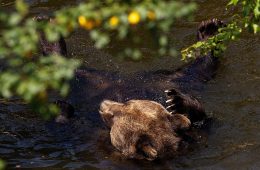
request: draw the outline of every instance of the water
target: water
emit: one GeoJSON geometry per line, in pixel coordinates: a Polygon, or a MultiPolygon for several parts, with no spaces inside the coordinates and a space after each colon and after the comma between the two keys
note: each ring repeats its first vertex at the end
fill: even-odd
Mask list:
{"type": "MultiPolygon", "coordinates": [[[[192,152],[174,159],[161,162],[136,161],[121,159],[109,144],[108,137],[108,132],[98,117],[96,112],[80,103],[77,111],[78,117],[69,126],[63,126],[44,121],[36,115],[29,112],[28,108],[22,103],[15,101],[7,103],[0,100],[0,157],[8,162],[8,168],[20,167],[25,168],[55,168],[78,169],[82,168],[89,169],[260,169],[260,114],[260,92],[260,58],[260,37],[244,34],[240,40],[231,44],[225,53],[215,78],[207,84],[205,91],[200,96],[208,114],[213,116],[214,120],[206,144],[197,148],[192,152]]],[[[136,72],[149,71],[155,71],[161,69],[175,69],[182,64],[178,58],[163,57],[146,60],[139,62],[125,61],[112,57],[114,50],[119,50],[116,45],[102,51],[96,51],[85,33],[79,30],[66,40],[69,48],[70,56],[79,58],[84,62],[84,66],[111,71],[117,71],[123,75],[135,76],[136,72]],[[107,51],[113,51],[109,55],[107,51]]],[[[226,1],[199,0],[199,9],[194,18],[194,22],[185,22],[179,23],[173,28],[171,33],[176,43],[174,44],[178,49],[192,44],[195,40],[195,33],[198,23],[203,20],[215,17],[229,21],[231,13],[224,11],[226,1]]],[[[40,1],[28,0],[32,7],[31,14],[47,13],[65,6],[76,5],[80,1],[52,1],[44,0],[40,1]]],[[[0,5],[7,9],[13,4],[11,0],[3,0],[0,5]]],[[[149,48],[150,54],[154,51],[149,48]]]]}

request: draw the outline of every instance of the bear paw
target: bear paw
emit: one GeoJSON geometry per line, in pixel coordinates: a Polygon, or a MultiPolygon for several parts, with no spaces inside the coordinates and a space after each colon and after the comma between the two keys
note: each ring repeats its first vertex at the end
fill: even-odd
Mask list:
{"type": "Polygon", "coordinates": [[[165,90],[165,92],[167,97],[166,106],[167,104],[166,108],[171,114],[180,113],[180,111],[183,106],[183,101],[184,101],[181,93],[174,89],[170,89],[172,90],[165,90]]]}

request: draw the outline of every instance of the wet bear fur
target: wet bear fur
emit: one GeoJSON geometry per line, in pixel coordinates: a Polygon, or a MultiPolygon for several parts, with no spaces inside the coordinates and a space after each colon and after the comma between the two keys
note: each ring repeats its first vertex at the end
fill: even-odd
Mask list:
{"type": "MultiPolygon", "coordinates": [[[[174,156],[178,154],[183,140],[186,139],[187,133],[191,127],[203,124],[207,117],[201,102],[193,96],[200,94],[204,87],[205,83],[214,77],[218,63],[218,59],[210,53],[208,55],[202,56],[197,58],[192,62],[181,68],[173,71],[165,70],[161,70],[153,73],[149,72],[125,77],[115,72],[109,72],[86,68],[77,70],[75,81],[72,81],[72,87],[69,99],[77,109],[84,108],[88,113],[88,119],[93,119],[93,122],[97,122],[97,110],[99,110],[102,119],[110,130],[110,136],[112,145],[127,158],[131,158],[152,160],[169,156],[174,156]],[[165,96],[165,89],[171,89],[166,91],[165,96]]],[[[224,26],[223,22],[216,19],[212,19],[201,23],[198,28],[197,37],[200,42],[215,34],[220,27],[224,26]]],[[[64,51],[61,43],[57,48],[48,48],[48,53],[60,51],[64,51]]],[[[68,107],[65,101],[60,107],[64,112],[68,107]]],[[[47,53],[46,48],[42,48],[43,54],[47,53]]]]}
{"type": "MultiPolygon", "coordinates": [[[[184,133],[189,130],[192,126],[202,127],[207,117],[201,103],[194,97],[190,93],[192,86],[199,87],[205,82],[209,80],[214,76],[218,61],[211,53],[207,55],[197,59],[190,65],[172,74],[166,76],[164,77],[176,86],[172,89],[165,91],[167,97],[166,104],[166,108],[157,102],[149,100],[130,100],[126,102],[117,102],[109,100],[104,100],[100,106],[100,113],[103,120],[110,129],[110,136],[112,145],[126,157],[129,158],[153,160],[157,158],[162,158],[171,156],[175,156],[179,154],[181,144],[184,139],[190,133],[184,133]]],[[[201,41],[216,33],[219,27],[223,26],[223,23],[218,20],[215,19],[204,22],[202,22],[199,28],[198,37],[201,41]]]]}
{"type": "Polygon", "coordinates": [[[102,102],[100,109],[100,113],[103,119],[107,126],[111,129],[110,134],[111,142],[113,146],[121,152],[124,156],[128,158],[132,158],[152,160],[156,159],[159,155],[166,155],[177,154],[178,145],[181,139],[176,133],[176,131],[181,129],[184,130],[189,128],[191,124],[190,120],[185,116],[181,114],[171,114],[160,104],[156,102],[148,100],[131,100],[125,103],[120,103],[108,100],[102,102]]]}

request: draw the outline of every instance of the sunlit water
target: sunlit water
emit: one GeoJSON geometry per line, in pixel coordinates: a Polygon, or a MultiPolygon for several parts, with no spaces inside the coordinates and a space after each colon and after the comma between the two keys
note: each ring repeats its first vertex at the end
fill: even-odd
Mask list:
{"type": "MultiPolygon", "coordinates": [[[[71,124],[64,126],[45,121],[30,112],[24,104],[13,101],[8,103],[1,101],[0,108],[0,157],[6,161],[9,168],[19,167],[24,168],[57,168],[78,169],[82,168],[89,169],[260,169],[260,93],[260,41],[259,36],[243,35],[240,40],[230,45],[225,53],[215,78],[209,82],[200,97],[204,104],[208,114],[214,118],[206,144],[185,155],[167,161],[159,162],[134,161],[122,159],[117,155],[113,153],[113,149],[107,140],[108,132],[100,120],[97,111],[90,108],[84,107],[84,103],[80,103],[77,112],[78,117],[73,120],[71,124]]],[[[78,31],[66,40],[69,48],[70,56],[79,58],[84,62],[84,66],[105,70],[116,71],[123,75],[135,76],[136,73],[144,71],[155,71],[161,69],[174,70],[182,64],[179,58],[164,57],[145,60],[140,62],[124,61],[113,57],[104,51],[113,51],[117,50],[116,44],[102,52],[95,50],[84,32],[78,31]]],[[[180,23],[173,28],[170,36],[173,36],[176,43],[172,44],[179,49],[195,42],[195,34],[198,23],[203,20],[215,17],[228,20],[231,14],[225,11],[225,1],[199,0],[199,9],[193,21],[180,23]]],[[[28,0],[32,7],[31,14],[35,15],[45,13],[49,13],[64,6],[72,6],[81,1],[68,1],[28,0]]],[[[0,5],[7,10],[14,2],[7,0],[3,0],[0,5]]],[[[147,49],[151,54],[153,49],[147,49]]]]}

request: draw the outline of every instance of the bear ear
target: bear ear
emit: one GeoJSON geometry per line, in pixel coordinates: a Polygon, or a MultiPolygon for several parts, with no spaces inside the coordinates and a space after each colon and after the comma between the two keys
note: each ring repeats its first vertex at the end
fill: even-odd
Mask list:
{"type": "Polygon", "coordinates": [[[137,140],[136,148],[137,154],[141,155],[146,159],[151,161],[157,158],[158,154],[158,153],[155,148],[151,143],[151,142],[150,138],[146,135],[141,135],[138,141],[137,140]]]}
{"type": "Polygon", "coordinates": [[[121,109],[124,104],[122,103],[120,103],[108,100],[104,100],[101,104],[100,107],[99,112],[103,120],[109,128],[110,127],[113,125],[113,119],[115,115],[117,115],[121,114],[121,109]]]}
{"type": "Polygon", "coordinates": [[[168,119],[172,125],[173,129],[176,130],[182,130],[189,129],[191,125],[191,121],[184,115],[180,114],[172,114],[174,115],[170,115],[169,114],[168,119]]]}

